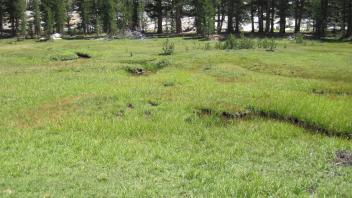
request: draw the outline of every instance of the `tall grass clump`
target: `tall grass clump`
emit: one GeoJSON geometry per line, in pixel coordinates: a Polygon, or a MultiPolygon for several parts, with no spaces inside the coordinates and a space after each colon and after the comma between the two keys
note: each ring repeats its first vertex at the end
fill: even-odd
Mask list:
{"type": "Polygon", "coordinates": [[[295,34],[295,42],[298,44],[304,44],[305,43],[304,36],[302,33],[299,33],[295,34]]]}
{"type": "Polygon", "coordinates": [[[210,50],[211,48],[211,46],[209,42],[205,43],[205,44],[203,49],[206,50],[210,50]]]}
{"type": "Polygon", "coordinates": [[[254,49],[255,47],[255,42],[251,39],[245,37],[243,33],[242,32],[240,38],[236,39],[231,33],[223,44],[219,42],[220,43],[216,44],[215,48],[220,49],[227,50],[238,49],[236,50],[245,49],[254,49]]]}
{"type": "Polygon", "coordinates": [[[174,52],[175,48],[175,44],[168,39],[166,39],[162,46],[162,53],[161,51],[160,55],[172,55],[174,52]]]}
{"type": "Polygon", "coordinates": [[[278,44],[275,39],[271,38],[272,39],[264,38],[266,39],[261,39],[257,40],[257,47],[260,48],[266,49],[268,51],[273,51],[277,48],[278,44]]]}
{"type": "Polygon", "coordinates": [[[241,33],[239,41],[238,49],[254,49],[255,47],[255,43],[252,39],[248,38],[245,37],[244,33],[241,33]]]}
{"type": "Polygon", "coordinates": [[[304,42],[304,38],[303,34],[299,33],[298,32],[295,36],[295,42],[298,44],[303,44],[304,42]]]}

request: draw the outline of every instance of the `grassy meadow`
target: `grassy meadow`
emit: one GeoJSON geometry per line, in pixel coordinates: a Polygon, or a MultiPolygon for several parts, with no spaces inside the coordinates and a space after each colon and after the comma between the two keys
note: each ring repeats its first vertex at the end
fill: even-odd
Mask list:
{"type": "Polygon", "coordinates": [[[0,197],[270,197],[323,197],[350,197],[352,193],[352,166],[340,164],[335,154],[341,151],[352,152],[351,136],[352,132],[352,43],[310,41],[300,44],[286,40],[277,40],[278,48],[273,52],[262,49],[226,50],[215,49],[215,41],[203,41],[179,38],[172,38],[176,51],[170,56],[160,56],[164,39],[128,40],[62,40],[51,42],[0,40],[0,197]],[[77,52],[90,54],[91,58],[78,58],[77,52]],[[132,72],[142,68],[142,73],[138,75],[132,72]]]}

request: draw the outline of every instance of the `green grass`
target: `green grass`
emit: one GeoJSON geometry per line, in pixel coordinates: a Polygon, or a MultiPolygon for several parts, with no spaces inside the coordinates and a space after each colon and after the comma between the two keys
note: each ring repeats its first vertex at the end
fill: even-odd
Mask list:
{"type": "Polygon", "coordinates": [[[352,167],[335,165],[335,152],[342,150],[352,151],[351,141],[343,137],[352,133],[352,45],[348,43],[326,43],[313,41],[303,45],[281,39],[275,52],[268,52],[262,49],[236,50],[216,50],[214,41],[204,51],[205,42],[177,39],[171,39],[175,44],[175,53],[170,56],[160,56],[163,39],[100,41],[62,41],[39,43],[33,41],[13,42],[9,40],[0,41],[0,197],[195,197],[257,197],[328,196],[349,197],[352,193],[352,167]],[[256,116],[245,119],[224,120],[216,114],[200,116],[195,112],[203,108],[218,112],[243,112],[251,108],[261,112],[275,113],[284,118],[293,118],[329,131],[332,136],[317,133],[288,122],[256,116]],[[147,72],[143,75],[138,76],[125,72],[128,67],[144,68],[147,72]],[[75,52],[89,53],[93,58],[81,59],[76,57],[75,52]]]}

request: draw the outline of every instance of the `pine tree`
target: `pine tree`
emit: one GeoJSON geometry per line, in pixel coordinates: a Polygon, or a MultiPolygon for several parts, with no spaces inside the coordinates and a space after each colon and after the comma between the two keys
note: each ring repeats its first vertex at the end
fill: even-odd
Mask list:
{"type": "Polygon", "coordinates": [[[12,1],[7,1],[7,9],[9,14],[10,24],[11,22],[12,34],[14,36],[16,36],[19,30],[24,29],[20,27],[20,24],[22,20],[24,24],[26,20],[25,15],[26,5],[26,1],[24,0],[10,0],[12,1]]]}
{"type": "Polygon", "coordinates": [[[295,24],[295,33],[300,32],[302,18],[303,12],[305,1],[306,0],[295,0],[294,2],[295,10],[294,8],[295,24]]]}
{"type": "Polygon", "coordinates": [[[132,21],[131,28],[132,30],[136,30],[140,28],[139,25],[140,24],[139,22],[140,18],[139,20],[140,15],[139,12],[140,12],[139,7],[140,3],[139,0],[133,0],[132,17],[132,21]]]}
{"type": "Polygon", "coordinates": [[[47,8],[46,15],[47,13],[46,20],[46,33],[49,35],[53,33],[54,21],[53,13],[52,12],[51,8],[47,8]]]}
{"type": "Polygon", "coordinates": [[[34,17],[33,15],[34,21],[34,31],[35,35],[39,36],[41,33],[41,25],[40,8],[40,1],[38,0],[33,0],[33,11],[34,17]]]}
{"type": "Polygon", "coordinates": [[[26,4],[25,0],[20,0],[18,6],[19,6],[18,8],[18,12],[20,13],[18,13],[20,21],[19,32],[19,36],[21,37],[25,37],[27,32],[27,18],[25,13],[26,9],[26,4]]]}
{"type": "MultiPolygon", "coordinates": [[[[263,33],[264,31],[264,0],[257,0],[258,17],[258,24],[259,28],[258,31],[259,33],[263,33]]],[[[283,0],[285,1],[287,0],[283,0]]]]}
{"type": "Polygon", "coordinates": [[[327,0],[319,0],[315,2],[317,7],[316,8],[315,13],[316,11],[316,33],[317,37],[321,37],[325,35],[325,30],[327,26],[328,10],[328,5],[329,1],[327,0]]]}
{"type": "Polygon", "coordinates": [[[115,1],[111,0],[103,0],[103,9],[102,7],[103,17],[102,16],[104,31],[110,35],[114,35],[117,31],[117,27],[116,10],[116,6],[115,1]]]}
{"type": "Polygon", "coordinates": [[[157,12],[156,11],[157,15],[158,25],[157,33],[163,33],[163,13],[162,0],[156,0],[156,8],[155,8],[157,12]]]}
{"type": "Polygon", "coordinates": [[[137,0],[133,0],[133,2],[129,1],[123,1],[117,0],[117,10],[119,18],[118,19],[118,29],[124,31],[128,29],[136,30],[138,25],[139,11],[138,8],[138,2],[137,0]]]}
{"type": "Polygon", "coordinates": [[[235,1],[231,0],[228,0],[228,4],[227,5],[228,9],[227,10],[228,20],[228,24],[227,31],[228,33],[232,33],[234,32],[233,21],[234,15],[233,17],[234,13],[234,7],[235,1]]]}
{"type": "Polygon", "coordinates": [[[68,33],[71,34],[72,29],[71,28],[71,23],[72,15],[70,14],[74,11],[75,3],[74,5],[74,0],[66,0],[66,18],[65,16],[66,20],[66,24],[68,29],[68,33]]]}
{"type": "Polygon", "coordinates": [[[6,7],[5,8],[6,3],[5,5],[5,0],[0,0],[0,37],[4,36],[3,35],[3,23],[6,7]]]}
{"type": "Polygon", "coordinates": [[[92,0],[80,0],[78,4],[79,8],[79,12],[81,19],[81,24],[84,35],[85,34],[89,33],[89,27],[91,23],[92,13],[93,7],[92,0]]]}
{"type": "Polygon", "coordinates": [[[346,12],[347,10],[346,18],[347,16],[347,30],[344,36],[347,38],[347,37],[351,37],[352,35],[352,1],[350,1],[346,3],[347,7],[346,12]]]}
{"type": "Polygon", "coordinates": [[[94,18],[95,18],[94,29],[97,36],[99,36],[102,31],[101,19],[100,14],[100,1],[98,0],[94,0],[93,8],[94,18]]]}
{"type": "Polygon", "coordinates": [[[175,0],[173,1],[174,3],[173,7],[174,9],[175,15],[175,19],[176,33],[178,34],[182,32],[182,17],[183,5],[183,1],[181,0],[175,0]]]}
{"type": "Polygon", "coordinates": [[[150,0],[146,5],[145,10],[150,18],[155,19],[156,19],[157,25],[157,33],[163,33],[163,22],[164,14],[166,11],[165,5],[164,7],[163,4],[163,0],[150,0]]]}
{"type": "Polygon", "coordinates": [[[56,31],[59,33],[63,33],[64,31],[64,27],[66,15],[66,8],[65,1],[63,0],[57,0],[55,6],[55,12],[54,17],[55,15],[55,21],[56,31]]]}
{"type": "Polygon", "coordinates": [[[215,29],[215,22],[214,20],[215,16],[215,12],[214,5],[212,1],[213,0],[196,0],[194,6],[195,4],[196,15],[196,19],[195,17],[196,23],[197,33],[203,36],[207,36],[213,33],[215,29]]]}
{"type": "Polygon", "coordinates": [[[280,33],[283,34],[286,32],[286,20],[288,9],[288,1],[286,0],[279,0],[279,11],[280,23],[279,21],[280,27],[280,33]]]}

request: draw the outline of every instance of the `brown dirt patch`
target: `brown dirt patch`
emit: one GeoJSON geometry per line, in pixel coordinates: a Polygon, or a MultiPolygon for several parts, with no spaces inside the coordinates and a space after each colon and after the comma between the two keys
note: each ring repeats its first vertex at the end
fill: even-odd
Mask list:
{"type": "Polygon", "coordinates": [[[338,165],[348,166],[352,166],[352,152],[346,151],[337,151],[335,154],[335,164],[338,165]]]}
{"type": "Polygon", "coordinates": [[[63,117],[74,108],[74,101],[78,100],[82,97],[80,96],[71,96],[73,97],[69,97],[65,98],[52,102],[45,103],[39,106],[19,114],[19,118],[17,122],[16,121],[16,126],[18,126],[21,128],[29,128],[38,127],[43,125],[47,122],[54,121],[58,121],[63,117]]]}

